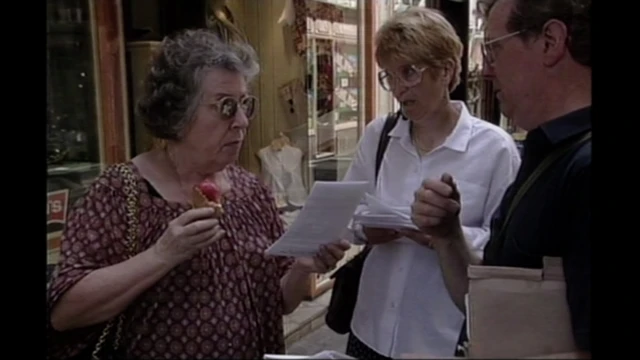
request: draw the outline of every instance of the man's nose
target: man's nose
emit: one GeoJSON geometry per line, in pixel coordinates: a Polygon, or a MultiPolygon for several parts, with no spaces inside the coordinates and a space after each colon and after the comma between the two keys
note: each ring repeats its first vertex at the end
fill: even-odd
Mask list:
{"type": "Polygon", "coordinates": [[[492,78],[495,76],[494,69],[494,68],[489,62],[485,61],[483,63],[482,72],[482,76],[485,78],[492,78]]]}

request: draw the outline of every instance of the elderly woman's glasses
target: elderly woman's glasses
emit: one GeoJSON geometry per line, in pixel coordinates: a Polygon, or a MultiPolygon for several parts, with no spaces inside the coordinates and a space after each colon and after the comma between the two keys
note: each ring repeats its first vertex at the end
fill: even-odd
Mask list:
{"type": "Polygon", "coordinates": [[[421,82],[423,77],[423,73],[427,67],[418,67],[414,65],[409,65],[402,68],[398,74],[394,74],[386,70],[383,70],[378,73],[378,79],[380,84],[384,90],[389,91],[395,86],[398,80],[407,87],[412,87],[417,85],[421,82]]]}
{"type": "Polygon", "coordinates": [[[483,44],[481,44],[481,48],[483,56],[484,62],[488,65],[492,66],[495,62],[495,45],[500,42],[520,34],[523,31],[516,31],[496,38],[488,41],[485,40],[483,44]]]}
{"type": "Polygon", "coordinates": [[[218,112],[224,120],[228,120],[233,119],[236,115],[238,110],[241,109],[247,118],[247,119],[251,119],[255,116],[257,104],[257,98],[253,96],[245,96],[239,100],[239,101],[232,97],[225,97],[212,104],[211,105],[216,107],[218,112]]]}

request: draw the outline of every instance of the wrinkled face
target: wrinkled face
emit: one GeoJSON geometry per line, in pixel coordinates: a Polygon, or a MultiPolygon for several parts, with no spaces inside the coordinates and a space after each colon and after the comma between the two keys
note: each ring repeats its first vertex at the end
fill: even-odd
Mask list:
{"type": "Polygon", "coordinates": [[[239,73],[221,69],[213,69],[206,72],[201,85],[202,95],[196,109],[194,118],[182,140],[183,144],[187,145],[196,154],[200,154],[205,162],[213,162],[226,165],[231,164],[237,160],[249,123],[249,119],[255,114],[256,99],[249,95],[245,78],[239,73]]]}
{"type": "Polygon", "coordinates": [[[394,97],[401,105],[403,114],[411,121],[420,121],[437,110],[444,100],[448,99],[449,92],[448,87],[451,72],[445,69],[439,69],[435,72],[423,65],[411,63],[405,60],[393,59],[380,60],[379,65],[382,70],[379,75],[379,79],[381,86],[392,93],[394,97]]]}
{"type": "Polygon", "coordinates": [[[518,121],[526,121],[527,115],[536,105],[535,96],[545,89],[542,84],[544,77],[543,52],[540,48],[540,42],[533,38],[526,42],[518,36],[520,32],[508,32],[507,27],[507,22],[515,1],[511,0],[505,0],[497,2],[488,17],[485,32],[485,43],[484,47],[485,61],[482,74],[492,80],[501,109],[505,116],[513,119],[520,126],[526,128],[526,124],[519,124],[518,121]]]}

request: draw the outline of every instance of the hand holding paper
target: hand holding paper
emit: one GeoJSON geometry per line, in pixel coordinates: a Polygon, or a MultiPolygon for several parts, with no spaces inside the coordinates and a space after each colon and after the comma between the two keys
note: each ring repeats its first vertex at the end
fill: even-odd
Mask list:
{"type": "Polygon", "coordinates": [[[341,240],[327,245],[321,245],[319,251],[313,256],[305,256],[297,258],[296,261],[299,269],[309,273],[315,273],[324,274],[334,269],[338,262],[344,257],[345,253],[351,246],[349,242],[345,240],[341,240]]]}
{"type": "Polygon", "coordinates": [[[357,207],[360,203],[369,185],[368,182],[332,182],[316,181],[306,202],[304,207],[284,235],[267,250],[267,254],[283,256],[306,257],[312,257],[319,253],[321,246],[334,243],[344,237],[349,223],[357,207]]]}

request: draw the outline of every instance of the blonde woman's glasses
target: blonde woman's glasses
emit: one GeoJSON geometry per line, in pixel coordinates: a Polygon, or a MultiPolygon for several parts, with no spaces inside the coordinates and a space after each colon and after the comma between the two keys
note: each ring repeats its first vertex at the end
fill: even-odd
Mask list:
{"type": "Polygon", "coordinates": [[[378,78],[379,82],[383,89],[390,92],[392,88],[397,85],[396,81],[400,81],[404,86],[408,87],[412,87],[418,85],[422,80],[424,71],[428,68],[426,67],[418,67],[414,65],[408,65],[401,68],[401,71],[397,74],[395,74],[386,70],[383,70],[378,73],[378,78]]]}

